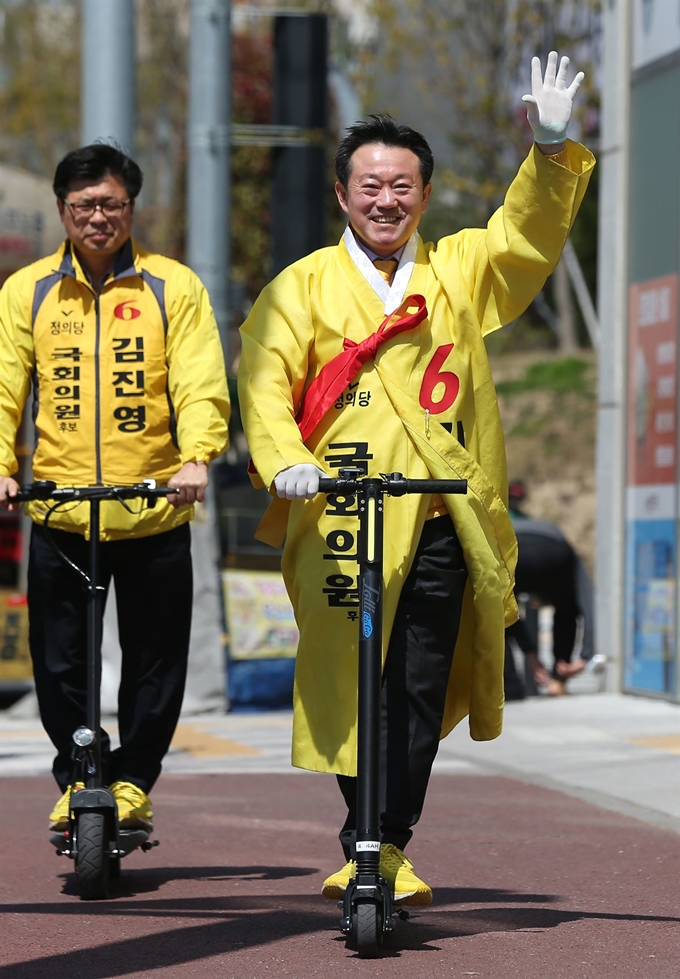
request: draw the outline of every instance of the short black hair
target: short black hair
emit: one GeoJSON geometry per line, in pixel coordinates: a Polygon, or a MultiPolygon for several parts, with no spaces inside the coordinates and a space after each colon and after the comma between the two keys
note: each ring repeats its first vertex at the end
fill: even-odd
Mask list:
{"type": "Polygon", "coordinates": [[[143,181],[143,174],[138,165],[118,147],[110,143],[97,142],[69,152],[59,163],[56,169],[52,188],[57,198],[65,199],[73,181],[88,179],[96,182],[107,176],[120,177],[130,198],[134,200],[140,192],[143,181]]]}
{"type": "Polygon", "coordinates": [[[410,150],[419,158],[421,175],[424,187],[430,183],[434,167],[434,160],[432,151],[424,136],[419,132],[405,125],[400,125],[387,113],[376,113],[369,116],[369,120],[358,122],[348,128],[339,146],[335,159],[335,168],[338,181],[346,188],[351,170],[351,158],[358,148],[364,145],[374,143],[395,147],[402,147],[410,150]]]}

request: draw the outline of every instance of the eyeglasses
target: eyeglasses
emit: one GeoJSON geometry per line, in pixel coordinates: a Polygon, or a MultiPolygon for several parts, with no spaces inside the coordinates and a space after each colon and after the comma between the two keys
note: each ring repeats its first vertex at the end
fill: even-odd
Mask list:
{"type": "Polygon", "coordinates": [[[105,217],[114,217],[119,216],[132,199],[128,199],[123,201],[113,198],[98,202],[85,199],[73,202],[67,200],[62,198],[64,204],[68,205],[74,217],[83,218],[90,218],[98,208],[105,217]]]}

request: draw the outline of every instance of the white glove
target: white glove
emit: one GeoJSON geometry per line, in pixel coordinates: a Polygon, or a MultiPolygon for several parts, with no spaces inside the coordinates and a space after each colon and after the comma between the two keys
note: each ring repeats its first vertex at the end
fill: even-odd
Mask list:
{"type": "Polygon", "coordinates": [[[527,105],[527,117],[534,133],[535,141],[541,144],[556,144],[564,142],[572,111],[573,98],[585,76],[583,72],[578,73],[569,87],[566,87],[566,76],[569,63],[569,57],[562,57],[557,71],[557,52],[551,51],[548,56],[545,77],[542,79],[541,60],[537,57],[533,57],[531,75],[532,95],[523,95],[522,99],[527,105]]]}
{"type": "Polygon", "coordinates": [[[274,479],[274,484],[278,497],[290,500],[303,498],[311,499],[319,492],[319,478],[328,475],[313,464],[297,464],[280,472],[274,479]]]}

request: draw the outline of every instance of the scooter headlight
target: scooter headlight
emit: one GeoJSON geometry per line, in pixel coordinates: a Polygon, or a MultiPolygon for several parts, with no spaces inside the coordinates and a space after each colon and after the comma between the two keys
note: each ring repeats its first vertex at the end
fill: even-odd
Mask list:
{"type": "Polygon", "coordinates": [[[81,726],[73,733],[73,740],[78,747],[88,747],[95,741],[95,732],[85,726],[81,726]]]}

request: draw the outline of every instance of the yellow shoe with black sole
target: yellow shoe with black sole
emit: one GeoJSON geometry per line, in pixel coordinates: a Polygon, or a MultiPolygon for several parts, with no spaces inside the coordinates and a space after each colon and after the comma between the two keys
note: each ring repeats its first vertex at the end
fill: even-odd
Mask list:
{"type": "Polygon", "coordinates": [[[64,792],[55,805],[49,817],[49,829],[53,832],[64,832],[68,827],[70,815],[70,800],[73,793],[85,788],[84,782],[76,782],[73,786],[69,785],[64,792]]]}
{"type": "Polygon", "coordinates": [[[123,829],[143,829],[150,832],[153,828],[153,813],[151,800],[145,792],[139,787],[130,782],[118,781],[109,786],[117,804],[119,827],[123,829]]]}
{"type": "Polygon", "coordinates": [[[350,880],[356,876],[356,861],[350,861],[337,872],[326,879],[322,887],[322,897],[332,900],[341,900],[348,885],[350,880]]]}
{"type": "MultiPolygon", "coordinates": [[[[399,848],[392,844],[382,844],[380,856],[380,874],[385,880],[391,891],[395,904],[415,906],[426,906],[432,903],[433,898],[432,891],[428,884],[416,875],[412,863],[399,848]]],[[[322,889],[322,896],[331,900],[341,900],[350,880],[356,876],[356,861],[349,861],[345,866],[325,880],[322,889]]]]}
{"type": "Polygon", "coordinates": [[[432,903],[433,897],[431,888],[415,874],[412,863],[399,848],[392,844],[382,844],[380,856],[380,874],[386,881],[393,896],[394,902],[402,905],[425,906],[432,903]]]}

